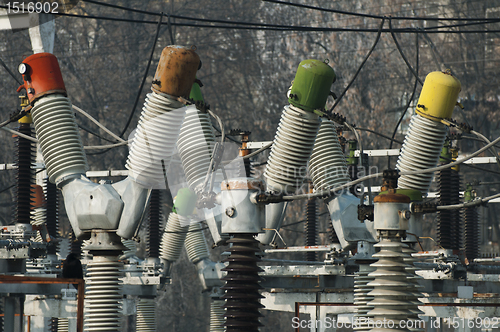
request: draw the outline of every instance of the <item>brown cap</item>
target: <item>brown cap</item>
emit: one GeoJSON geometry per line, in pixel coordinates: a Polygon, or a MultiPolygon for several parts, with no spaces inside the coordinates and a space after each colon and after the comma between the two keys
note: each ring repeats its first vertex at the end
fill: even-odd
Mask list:
{"type": "Polygon", "coordinates": [[[43,207],[43,206],[45,203],[45,198],[44,194],[43,189],[40,185],[32,185],[33,201],[32,199],[31,204],[32,208],[36,208],[43,207]]]}
{"type": "Polygon", "coordinates": [[[397,194],[394,189],[389,189],[388,193],[382,194],[377,195],[374,199],[374,203],[404,203],[409,203],[411,202],[410,197],[407,196],[402,194],[397,194]]]}

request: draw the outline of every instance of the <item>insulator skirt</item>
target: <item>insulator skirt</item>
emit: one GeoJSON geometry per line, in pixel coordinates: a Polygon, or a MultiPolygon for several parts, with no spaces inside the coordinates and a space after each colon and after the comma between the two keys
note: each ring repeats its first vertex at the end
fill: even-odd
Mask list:
{"type": "MultiPolygon", "coordinates": [[[[315,198],[307,199],[306,206],[306,214],[305,237],[305,246],[313,246],[317,245],[318,235],[317,229],[318,225],[317,219],[318,211],[317,202],[315,198]]],[[[306,261],[316,261],[316,252],[306,252],[305,257],[306,261]]]]}
{"type": "Polygon", "coordinates": [[[316,191],[329,189],[346,184],[350,181],[346,160],[341,148],[335,125],[332,121],[323,119],[321,123],[309,164],[309,171],[316,191]]]}
{"type": "Polygon", "coordinates": [[[301,186],[307,172],[307,165],[313,150],[314,144],[320,124],[319,117],[313,113],[307,112],[296,107],[289,105],[284,108],[271,150],[264,176],[266,176],[268,187],[285,192],[293,192],[301,186]]]}
{"type": "Polygon", "coordinates": [[[228,250],[231,254],[223,261],[229,264],[221,271],[226,271],[227,275],[221,279],[227,283],[221,289],[227,291],[222,298],[226,300],[224,307],[226,310],[226,321],[224,325],[226,328],[226,332],[231,332],[258,331],[261,324],[258,319],[263,316],[258,309],[265,307],[259,302],[263,296],[258,292],[262,288],[259,284],[261,279],[258,274],[263,270],[256,265],[260,259],[256,254],[259,250],[258,246],[259,242],[255,240],[252,234],[236,234],[227,242],[232,244],[228,250]]]}
{"type": "Polygon", "coordinates": [[[195,223],[190,225],[185,240],[185,245],[188,256],[191,262],[196,263],[199,261],[209,257],[209,250],[207,242],[203,232],[201,223],[195,223]]]}
{"type": "MultiPolygon", "coordinates": [[[[210,164],[215,142],[215,137],[210,119],[208,114],[200,111],[193,107],[186,111],[186,116],[182,125],[177,143],[177,145],[186,177],[190,188],[194,190],[198,186],[204,183],[210,164]]],[[[220,183],[222,179],[218,173],[218,182],[220,183]]]]}
{"type": "Polygon", "coordinates": [[[122,330],[121,325],[122,312],[121,307],[122,296],[121,291],[121,280],[123,267],[123,263],[119,262],[117,256],[94,256],[92,261],[87,265],[86,288],[85,319],[84,330],[90,332],[100,331],[113,332],[118,332],[122,330]]]}
{"type": "MultiPolygon", "coordinates": [[[[415,113],[412,118],[409,127],[409,131],[405,138],[401,152],[396,165],[396,168],[401,171],[414,171],[432,168],[436,166],[442,149],[446,133],[446,126],[442,123],[430,120],[415,113]]],[[[404,189],[413,189],[422,191],[422,193],[427,193],[433,177],[433,173],[423,173],[412,175],[401,175],[398,181],[398,187],[404,189]]]]}
{"type": "Polygon", "coordinates": [[[165,189],[165,177],[169,167],[185,114],[185,108],[182,108],[183,104],[175,100],[154,92],[148,94],[143,108],[133,141],[131,145],[126,165],[129,170],[129,176],[139,183],[149,188],[158,189],[165,189]]]}
{"type": "Polygon", "coordinates": [[[224,314],[225,316],[226,311],[223,307],[224,303],[226,302],[222,300],[212,300],[211,302],[210,313],[210,332],[225,332],[224,323],[225,323],[225,319],[224,314]]]}
{"type": "Polygon", "coordinates": [[[144,298],[140,298],[137,303],[136,307],[137,311],[136,332],[157,332],[156,325],[156,303],[155,299],[144,298]]]}
{"type": "Polygon", "coordinates": [[[160,244],[160,238],[161,232],[160,227],[162,218],[161,203],[161,192],[155,188],[151,193],[149,208],[148,225],[147,244],[146,251],[147,257],[155,258],[159,258],[160,244]]]}
{"type": "Polygon", "coordinates": [[[174,262],[179,258],[181,253],[183,244],[184,244],[187,233],[189,226],[189,220],[173,212],[171,212],[167,221],[167,222],[160,247],[160,257],[166,260],[174,262]]]}
{"type": "Polygon", "coordinates": [[[84,174],[88,168],[86,157],[76,123],[74,114],[71,109],[71,104],[68,98],[62,95],[56,94],[52,94],[44,97],[38,100],[31,111],[36,132],[42,152],[50,182],[56,183],[64,177],[73,174],[84,174]]]}

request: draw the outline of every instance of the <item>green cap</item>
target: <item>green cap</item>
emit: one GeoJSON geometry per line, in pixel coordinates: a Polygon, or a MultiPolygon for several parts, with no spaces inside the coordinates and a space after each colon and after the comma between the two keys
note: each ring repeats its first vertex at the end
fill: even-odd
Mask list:
{"type": "Polygon", "coordinates": [[[186,217],[192,214],[196,206],[197,201],[197,197],[196,193],[192,190],[188,188],[181,188],[178,192],[176,197],[174,201],[174,205],[172,211],[182,216],[186,217]]]}

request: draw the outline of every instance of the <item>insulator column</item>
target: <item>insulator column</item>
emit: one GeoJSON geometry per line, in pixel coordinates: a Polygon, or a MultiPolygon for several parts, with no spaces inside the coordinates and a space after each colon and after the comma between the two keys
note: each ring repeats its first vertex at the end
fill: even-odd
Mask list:
{"type": "Polygon", "coordinates": [[[190,261],[195,264],[201,260],[209,258],[209,248],[202,230],[202,223],[194,223],[189,226],[188,232],[185,239],[185,247],[190,261]]]}
{"type": "Polygon", "coordinates": [[[223,261],[230,263],[221,271],[226,271],[227,275],[221,279],[227,283],[221,289],[225,290],[226,294],[222,298],[226,300],[224,307],[226,310],[226,321],[224,325],[227,332],[259,331],[259,327],[263,325],[259,322],[259,318],[263,316],[258,310],[264,307],[259,301],[263,296],[258,292],[262,287],[258,284],[261,280],[258,273],[264,271],[256,265],[260,258],[256,255],[260,250],[258,241],[254,239],[254,234],[246,234],[241,233],[234,234],[228,242],[231,246],[228,250],[231,254],[223,261]]]}
{"type": "Polygon", "coordinates": [[[136,332],[157,332],[156,325],[156,303],[155,299],[151,298],[140,298],[137,303],[137,315],[136,328],[136,332]]]}
{"type": "Polygon", "coordinates": [[[373,290],[373,286],[368,286],[368,283],[374,280],[374,278],[368,275],[376,269],[367,264],[359,263],[359,271],[355,273],[354,282],[354,303],[356,306],[356,311],[355,318],[358,325],[353,329],[356,331],[366,331],[370,329],[368,324],[368,320],[373,319],[373,316],[367,314],[373,309],[373,305],[366,304],[374,299],[374,297],[367,294],[373,290]]]}
{"type": "Polygon", "coordinates": [[[154,188],[151,192],[149,207],[149,212],[148,237],[146,250],[146,254],[148,258],[159,258],[160,252],[160,236],[161,232],[160,228],[162,215],[161,206],[161,192],[154,188]]]}
{"type": "MultiPolygon", "coordinates": [[[[58,206],[58,197],[59,193],[56,185],[52,183],[46,178],[44,181],[45,190],[46,210],[46,221],[47,231],[52,238],[57,238],[59,233],[58,206]]],[[[55,255],[58,249],[58,244],[54,245],[48,245],[48,254],[53,254],[55,255]]]]}
{"type": "MultiPolygon", "coordinates": [[[[470,263],[476,258],[480,258],[480,249],[479,245],[480,241],[480,226],[479,213],[478,208],[474,206],[465,208],[463,212],[464,222],[464,244],[466,257],[470,263]]],[[[471,185],[467,184],[466,192],[465,190],[464,195],[464,201],[468,202],[474,199],[476,194],[471,185]]]]}
{"type": "Polygon", "coordinates": [[[123,270],[123,263],[118,259],[125,247],[121,243],[120,237],[115,234],[100,230],[92,230],[90,244],[83,249],[88,250],[93,255],[92,260],[87,266],[87,273],[85,279],[86,286],[84,318],[84,330],[87,332],[105,331],[110,332],[118,332],[122,330],[121,325],[122,312],[121,307],[122,298],[121,289],[123,270]]]}
{"type": "MultiPolygon", "coordinates": [[[[313,246],[317,245],[318,232],[317,231],[317,219],[318,211],[317,202],[316,198],[309,198],[306,203],[306,217],[305,234],[306,232],[305,245],[308,246],[313,246]]],[[[316,252],[311,251],[305,253],[305,257],[306,261],[316,261],[317,257],[316,252]]]]}
{"type": "MultiPolygon", "coordinates": [[[[397,163],[396,168],[402,172],[417,171],[435,167],[442,149],[447,129],[445,125],[440,122],[443,119],[451,118],[458,96],[461,86],[460,82],[448,72],[431,72],[426,78],[417,104],[416,113],[411,119],[408,133],[405,138],[397,163]]],[[[428,189],[433,177],[433,173],[418,173],[420,174],[407,175],[403,174],[399,179],[399,188],[420,190],[423,194],[427,193],[428,189]]]]}
{"type": "MultiPolygon", "coordinates": [[[[34,172],[31,165],[34,163],[34,149],[33,142],[27,139],[17,136],[16,141],[17,149],[15,158],[16,172],[16,187],[15,202],[16,202],[14,215],[15,223],[30,224],[31,218],[31,213],[33,197],[32,185],[34,184],[34,172]]],[[[30,117],[27,116],[20,120],[18,131],[23,134],[30,136],[32,136],[31,121],[30,117]],[[29,119],[24,122],[23,119],[29,119]]]]}
{"type": "MultiPolygon", "coordinates": [[[[49,331],[50,332],[58,332],[58,318],[52,317],[49,321],[49,327],[48,325],[49,331]]],[[[3,329],[2,330],[3,332],[3,329]]]]}
{"type": "Polygon", "coordinates": [[[171,266],[180,256],[189,226],[189,220],[176,213],[171,212],[168,219],[163,235],[160,247],[160,257],[164,263],[165,274],[169,276],[170,272],[171,266]]]}
{"type": "Polygon", "coordinates": [[[57,332],[69,332],[69,320],[66,318],[58,318],[57,321],[57,332]]]}
{"type": "Polygon", "coordinates": [[[226,311],[224,308],[225,301],[218,298],[212,298],[210,308],[210,328],[209,332],[225,332],[224,323],[226,322],[225,317],[226,311]]]}

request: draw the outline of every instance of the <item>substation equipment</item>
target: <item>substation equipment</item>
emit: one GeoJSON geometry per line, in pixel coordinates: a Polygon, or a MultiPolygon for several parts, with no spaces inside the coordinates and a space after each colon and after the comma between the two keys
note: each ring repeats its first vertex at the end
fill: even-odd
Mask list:
{"type": "MultiPolygon", "coordinates": [[[[329,64],[316,60],[305,60],[300,63],[288,95],[289,104],[283,109],[264,175],[265,181],[253,178],[248,132],[241,131],[243,146],[239,151],[241,164],[237,176],[227,176],[222,159],[223,147],[216,139],[210,118],[211,112],[203,101],[196,74],[202,62],[192,49],[169,45],[163,51],[133,138],[126,164],[127,178],[114,183],[105,180],[95,183],[86,176],[88,167],[82,143],[56,57],[49,53],[39,53],[26,58],[19,67],[24,83],[21,87],[26,93],[21,105],[28,114],[19,121],[19,133],[37,138],[48,177],[44,189],[34,186],[33,143],[19,135],[16,165],[17,185],[15,225],[4,227],[0,235],[1,274],[5,275],[44,276],[48,281],[61,273],[57,256],[57,190],[61,190],[65,208],[74,234],[72,253],[85,253],[86,283],[84,331],[121,331],[123,316],[136,313],[136,331],[156,331],[156,295],[169,282],[173,265],[185,245],[190,261],[195,264],[202,287],[211,298],[209,331],[260,331],[263,308],[310,315],[312,322],[334,316],[338,321],[356,319],[355,331],[388,331],[370,322],[387,320],[415,322],[413,326],[388,328],[397,331],[421,331],[416,322],[427,318],[461,317],[470,319],[498,316],[498,267],[471,263],[478,258],[478,215],[475,207],[465,208],[465,241],[459,210],[440,210],[438,219],[440,250],[433,252],[419,252],[418,241],[422,233],[423,213],[436,212],[438,205],[423,204],[434,174],[425,170],[454,160],[455,156],[447,138],[447,128],[442,120],[451,118],[461,86],[459,81],[448,72],[433,72],[427,76],[396,166],[397,170],[385,171],[381,193],[366,205],[363,195],[348,186],[359,161],[352,152],[347,160],[340,144],[337,125],[323,110],[336,76],[329,64]],[[320,198],[307,199],[306,247],[264,249],[267,245],[276,243],[288,204],[284,197],[291,196],[304,185],[309,174],[311,193],[325,192],[320,198]],[[161,191],[167,188],[167,173],[175,151],[179,154],[187,185],[177,191],[173,209],[162,228],[161,191]],[[317,245],[317,209],[321,200],[326,204],[331,222],[331,245],[317,245]],[[222,262],[212,262],[202,225],[193,220],[195,210],[206,221],[215,246],[227,246],[222,262]],[[146,257],[139,260],[134,254],[135,238],[146,215],[148,227],[146,257]],[[304,261],[272,260],[270,254],[304,252],[304,261]],[[325,261],[318,261],[317,251],[327,252],[325,261]],[[124,295],[137,296],[137,301],[124,301],[124,295]],[[84,241],[83,249],[76,240],[84,241]]],[[[2,286],[2,294],[13,293],[20,299],[22,310],[43,317],[41,324],[52,331],[71,331],[75,329],[74,292],[67,287],[61,300],[61,286],[51,285],[8,291],[2,286]],[[62,303],[74,305],[68,314],[62,303]],[[44,295],[29,297],[25,306],[25,294],[44,295]],[[41,307],[58,307],[45,312],[41,307]]],[[[459,170],[443,168],[438,174],[440,206],[460,203],[459,170]]],[[[13,329],[16,297],[4,295],[4,326],[13,329]]],[[[468,186],[464,201],[474,201],[474,190],[468,186]]],[[[325,325],[306,326],[311,331],[326,331],[325,325]]]]}

